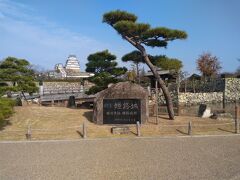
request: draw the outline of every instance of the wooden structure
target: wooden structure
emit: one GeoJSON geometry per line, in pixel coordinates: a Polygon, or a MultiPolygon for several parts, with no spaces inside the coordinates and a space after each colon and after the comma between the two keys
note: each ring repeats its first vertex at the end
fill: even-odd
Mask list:
{"type": "MultiPolygon", "coordinates": [[[[171,82],[176,82],[177,80],[176,72],[175,74],[173,71],[167,70],[163,70],[159,68],[158,69],[157,71],[160,76],[164,81],[171,82]]],[[[145,78],[146,77],[150,78],[151,86],[151,88],[155,88],[155,85],[156,79],[152,72],[150,71],[149,71],[145,74],[145,78]]],[[[160,87],[159,85],[158,83],[158,87],[160,87]]]]}

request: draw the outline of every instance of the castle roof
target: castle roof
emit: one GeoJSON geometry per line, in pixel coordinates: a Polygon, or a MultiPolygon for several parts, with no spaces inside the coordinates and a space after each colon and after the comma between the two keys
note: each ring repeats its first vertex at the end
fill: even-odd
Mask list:
{"type": "Polygon", "coordinates": [[[76,56],[74,55],[69,55],[69,56],[66,62],[65,69],[75,70],[80,72],[80,67],[79,62],[76,56]]]}

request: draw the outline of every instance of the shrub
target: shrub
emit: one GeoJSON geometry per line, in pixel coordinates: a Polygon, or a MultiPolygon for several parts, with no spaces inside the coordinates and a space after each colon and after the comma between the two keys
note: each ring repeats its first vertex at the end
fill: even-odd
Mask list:
{"type": "Polygon", "coordinates": [[[13,112],[13,106],[15,105],[15,101],[7,98],[0,98],[0,121],[2,121],[10,116],[13,112]]]}

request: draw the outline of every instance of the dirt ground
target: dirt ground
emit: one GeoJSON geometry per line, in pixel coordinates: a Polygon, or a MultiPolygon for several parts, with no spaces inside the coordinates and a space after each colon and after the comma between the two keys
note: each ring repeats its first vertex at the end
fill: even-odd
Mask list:
{"type": "MultiPolygon", "coordinates": [[[[71,109],[63,107],[47,107],[35,105],[26,105],[21,107],[15,107],[15,114],[8,120],[8,125],[0,130],[0,140],[26,140],[26,135],[28,127],[31,127],[32,140],[65,139],[77,139],[82,138],[82,125],[85,120],[87,128],[87,137],[90,138],[115,137],[136,137],[136,125],[127,125],[130,127],[131,133],[123,135],[115,135],[111,134],[111,129],[112,125],[97,125],[91,122],[92,116],[92,109],[71,109]]],[[[150,117],[148,122],[141,126],[141,136],[178,136],[187,135],[188,131],[188,124],[190,120],[193,126],[192,129],[192,135],[207,134],[230,134],[234,133],[234,124],[232,120],[220,121],[209,119],[204,119],[196,117],[186,116],[176,116],[175,121],[168,120],[167,116],[160,116],[158,117],[159,122],[157,126],[156,121],[156,117],[150,117]]]]}

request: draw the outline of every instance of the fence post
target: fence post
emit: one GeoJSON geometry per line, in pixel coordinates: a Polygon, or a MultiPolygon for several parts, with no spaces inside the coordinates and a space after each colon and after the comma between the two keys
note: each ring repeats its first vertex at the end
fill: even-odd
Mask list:
{"type": "Polygon", "coordinates": [[[222,107],[225,112],[225,88],[223,92],[222,107]]]}
{"type": "Polygon", "coordinates": [[[195,89],[195,81],[194,79],[192,83],[194,83],[192,85],[194,94],[196,90],[195,89]]]}
{"type": "Polygon", "coordinates": [[[238,112],[239,108],[237,104],[237,100],[235,103],[235,133],[238,134],[239,134],[239,122],[238,117],[239,119],[238,115],[238,112]]]}
{"type": "Polygon", "coordinates": [[[185,80],[184,85],[184,91],[186,94],[187,90],[187,80],[185,80]]]}
{"type": "Polygon", "coordinates": [[[189,121],[188,126],[188,135],[192,135],[192,123],[193,122],[189,121]]]}
{"type": "Polygon", "coordinates": [[[87,138],[87,134],[85,120],[83,123],[83,137],[84,139],[87,138]]]}
{"type": "Polygon", "coordinates": [[[38,101],[40,107],[42,104],[41,98],[39,98],[39,103],[38,101]]]}
{"type": "Polygon", "coordinates": [[[155,97],[156,100],[156,104],[155,102],[156,108],[156,124],[158,124],[158,82],[156,79],[155,84],[156,99],[155,97]]]}
{"type": "Polygon", "coordinates": [[[140,124],[138,120],[136,123],[137,135],[139,138],[141,135],[140,128],[140,124]]]}
{"type": "Polygon", "coordinates": [[[181,106],[179,104],[178,102],[177,111],[178,116],[182,115],[181,114],[181,106]]]}
{"type": "Polygon", "coordinates": [[[31,125],[28,125],[27,133],[26,136],[27,140],[31,140],[32,131],[31,130],[31,125]]]}
{"type": "Polygon", "coordinates": [[[51,106],[54,107],[54,100],[52,98],[51,102],[51,106]]]}

